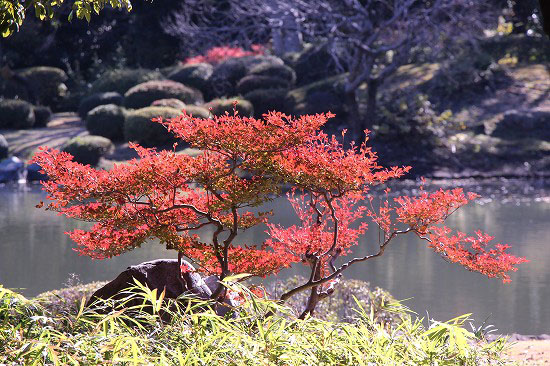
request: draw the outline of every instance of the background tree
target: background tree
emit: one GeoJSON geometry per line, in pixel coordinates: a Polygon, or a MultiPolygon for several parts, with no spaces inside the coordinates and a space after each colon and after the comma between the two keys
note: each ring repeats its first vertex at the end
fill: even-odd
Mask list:
{"type": "MultiPolygon", "coordinates": [[[[508,272],[515,270],[514,266],[526,260],[506,253],[508,246],[497,244],[493,250],[487,247],[492,238],[481,232],[471,238],[461,233],[451,236],[451,230],[437,225],[476,195],[464,195],[461,189],[421,194],[417,197],[381,198],[380,203],[370,191],[371,187],[405,175],[409,167],[385,169],[377,164],[377,157],[365,143],[345,150],[340,142],[319,130],[331,114],[305,115],[295,119],[273,111],[262,120],[228,115],[206,119],[196,118],[186,114],[169,120],[157,119],[178,137],[204,152],[194,157],[169,151],[157,151],[133,145],[140,157],[109,171],[99,170],[73,162],[70,154],[44,148],[35,158],[51,180],[43,183],[52,202],[48,207],[72,218],[96,222],[90,230],[75,230],[69,234],[78,245],[78,253],[99,259],[108,258],[136,248],[152,237],[158,238],[163,245],[178,252],[178,258],[188,257],[204,272],[218,275],[221,280],[231,274],[247,273],[253,276],[269,276],[294,263],[302,262],[310,268],[309,280],[282,295],[280,300],[284,301],[302,291],[311,291],[302,317],[313,313],[318,302],[332,293],[342,273],[352,265],[379,257],[396,237],[409,233],[416,234],[447,260],[458,263],[470,270],[509,281],[508,272]],[[269,240],[262,243],[238,243],[238,233],[267,221],[272,212],[252,211],[282,193],[282,188],[289,185],[293,188],[289,197],[300,221],[297,225],[286,228],[274,223],[268,225],[269,240]],[[367,229],[365,217],[370,217],[381,232],[379,243],[368,243],[370,254],[337,264],[337,260],[351,254],[350,249],[367,229]],[[199,238],[198,229],[211,228],[209,232],[199,238]]],[[[220,284],[211,296],[217,300],[225,296],[224,287],[220,284]]]]}
{"type": "Polygon", "coordinates": [[[345,87],[351,115],[364,117],[357,119],[357,125],[353,126],[356,135],[361,135],[366,128],[371,129],[376,119],[376,101],[380,85],[402,65],[410,62],[421,53],[423,59],[440,57],[443,49],[452,50],[452,44],[474,45],[488,24],[496,19],[496,14],[488,3],[459,0],[351,0],[339,1],[333,0],[297,1],[279,0],[269,4],[261,0],[250,0],[244,1],[226,0],[220,3],[193,1],[184,3],[180,11],[168,18],[165,28],[169,33],[179,36],[187,46],[201,42],[206,48],[214,42],[227,43],[237,43],[245,46],[266,41],[271,35],[276,51],[280,53],[291,50],[299,39],[316,44],[325,44],[340,70],[348,72],[345,87]],[[358,102],[358,89],[364,83],[368,84],[365,114],[361,113],[358,102]],[[283,42],[280,35],[282,31],[291,41],[283,42]]]}
{"type": "MultiPolygon", "coordinates": [[[[33,0],[29,1],[9,0],[0,0],[0,32],[4,38],[19,30],[23,23],[28,13],[34,11],[35,16],[41,20],[52,19],[56,10],[63,4],[64,0],[33,0]]],[[[133,8],[129,0],[75,0],[72,4],[72,10],[67,18],[70,22],[75,15],[79,19],[85,19],[89,22],[93,13],[98,14],[107,5],[116,8],[124,8],[129,11],[133,8]]]]}

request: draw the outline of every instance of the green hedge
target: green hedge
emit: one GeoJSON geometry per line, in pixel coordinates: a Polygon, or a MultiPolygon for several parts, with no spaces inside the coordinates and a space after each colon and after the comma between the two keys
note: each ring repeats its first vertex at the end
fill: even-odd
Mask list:
{"type": "Polygon", "coordinates": [[[289,114],[292,113],[293,109],[292,99],[287,96],[288,90],[286,89],[258,89],[244,95],[244,99],[248,100],[253,105],[254,111],[254,115],[257,119],[269,111],[276,111],[289,114]]]}
{"type": "Polygon", "coordinates": [[[215,99],[205,104],[204,107],[212,111],[212,114],[217,116],[224,115],[226,111],[231,115],[233,115],[234,102],[237,101],[236,108],[240,116],[250,117],[254,116],[254,108],[250,102],[250,101],[240,98],[228,98],[226,99],[215,99]]]}
{"type": "Polygon", "coordinates": [[[74,157],[74,161],[78,162],[82,164],[97,165],[101,157],[113,151],[114,147],[113,143],[107,138],[100,136],[89,135],[87,136],[81,136],[73,138],[66,142],[62,147],[62,151],[69,153],[74,157]]]}
{"type": "Polygon", "coordinates": [[[87,114],[86,121],[86,127],[91,134],[105,137],[111,140],[122,140],[124,136],[123,132],[125,120],[125,109],[115,104],[99,105],[93,109],[87,114]]]}
{"type": "Polygon", "coordinates": [[[273,56],[246,56],[244,57],[229,59],[221,63],[215,67],[210,78],[210,82],[212,89],[212,95],[207,95],[210,97],[221,97],[235,95],[236,93],[236,86],[239,81],[248,74],[251,69],[257,65],[262,64],[274,64],[283,65],[284,63],[280,58],[273,56]]]}
{"type": "Polygon", "coordinates": [[[25,101],[12,99],[0,100],[0,128],[9,129],[25,129],[33,127],[35,123],[35,114],[33,105],[25,101]]]}
{"type": "Polygon", "coordinates": [[[186,104],[180,100],[175,98],[168,98],[164,99],[160,99],[155,101],[151,104],[151,106],[164,107],[168,107],[175,108],[179,110],[181,110],[186,107],[186,104]]]}
{"type": "Polygon", "coordinates": [[[193,117],[202,118],[208,118],[210,117],[210,113],[208,109],[202,106],[192,106],[188,105],[183,108],[183,109],[187,114],[191,114],[193,117]]]}
{"type": "Polygon", "coordinates": [[[214,70],[213,66],[207,63],[196,63],[198,64],[182,65],[178,66],[167,75],[169,79],[200,90],[204,95],[212,93],[209,80],[214,70]]]}
{"type": "Polygon", "coordinates": [[[120,69],[118,70],[110,70],[101,75],[97,80],[92,83],[91,91],[92,93],[111,92],[117,92],[122,95],[132,87],[147,81],[164,79],[160,72],[147,69],[120,69]]]}
{"type": "Polygon", "coordinates": [[[124,126],[124,137],[126,141],[133,141],[147,147],[152,147],[168,145],[174,143],[176,140],[173,134],[167,131],[165,127],[160,124],[151,121],[151,119],[161,116],[165,118],[172,118],[182,114],[178,109],[167,107],[148,107],[128,112],[126,118],[124,126]]]}
{"type": "Polygon", "coordinates": [[[202,93],[196,89],[188,87],[180,83],[170,80],[155,80],[136,85],[128,90],[125,94],[125,99],[124,103],[126,107],[135,109],[142,108],[149,106],[155,101],[161,99],[173,98],[182,100],[185,104],[201,104],[203,101],[202,93]]]}
{"type": "Polygon", "coordinates": [[[46,106],[34,106],[35,122],[34,126],[32,127],[45,127],[51,118],[52,114],[52,112],[50,108],[46,106]]]}
{"type": "Polygon", "coordinates": [[[68,79],[67,74],[61,69],[53,67],[42,66],[38,66],[22,70],[18,73],[26,79],[34,90],[40,104],[55,107],[63,99],[67,92],[67,88],[65,83],[68,79]]]}
{"type": "Polygon", "coordinates": [[[78,114],[82,119],[86,118],[87,113],[91,110],[98,106],[108,104],[123,105],[123,99],[122,95],[117,92],[103,92],[101,93],[96,93],[88,96],[82,99],[79,105],[78,110],[78,114]]]}

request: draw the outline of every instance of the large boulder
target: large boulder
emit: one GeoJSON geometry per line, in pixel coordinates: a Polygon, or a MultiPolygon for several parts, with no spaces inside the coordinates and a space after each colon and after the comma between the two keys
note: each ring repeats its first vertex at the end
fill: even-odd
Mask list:
{"type": "Polygon", "coordinates": [[[97,80],[92,83],[91,90],[92,93],[110,92],[117,92],[122,95],[132,87],[139,84],[152,80],[159,80],[163,78],[162,74],[160,72],[147,69],[120,69],[116,70],[110,70],[101,75],[97,80]]]}
{"type": "Polygon", "coordinates": [[[81,118],[85,119],[88,112],[97,107],[97,106],[110,104],[121,105],[123,104],[123,99],[122,95],[117,92],[102,92],[98,93],[92,94],[82,99],[79,105],[78,109],[78,113],[81,118]]]}
{"type": "Polygon", "coordinates": [[[0,134],[0,160],[2,160],[8,157],[8,151],[9,146],[7,141],[4,136],[0,134]]]}
{"type": "Polygon", "coordinates": [[[13,156],[0,161],[0,183],[26,181],[26,175],[25,164],[18,157],[13,156]]]}
{"type": "Polygon", "coordinates": [[[33,127],[35,123],[35,114],[33,105],[23,100],[9,99],[0,100],[0,129],[25,129],[33,127]]]}
{"type": "Polygon", "coordinates": [[[91,135],[95,135],[102,136],[114,141],[122,140],[124,136],[123,132],[125,120],[125,109],[115,104],[108,104],[106,105],[101,105],[96,107],[87,113],[86,122],[86,127],[91,135]]]}
{"type": "Polygon", "coordinates": [[[509,139],[532,138],[550,141],[550,111],[546,110],[536,110],[512,110],[505,112],[501,119],[496,125],[492,132],[492,136],[499,137],[505,139],[509,139]]]}
{"type": "Polygon", "coordinates": [[[176,140],[173,134],[168,131],[165,127],[158,123],[152,121],[153,118],[161,117],[166,118],[173,118],[181,114],[180,110],[168,107],[148,107],[127,112],[124,128],[124,140],[138,142],[140,145],[148,147],[159,147],[173,144],[176,140]]]}
{"type": "Polygon", "coordinates": [[[171,80],[155,80],[136,85],[129,89],[125,94],[125,99],[124,103],[126,107],[135,109],[142,108],[149,106],[155,101],[161,99],[173,98],[178,99],[187,104],[199,104],[203,103],[203,98],[202,94],[199,90],[192,88],[171,80]]]}
{"type": "Polygon", "coordinates": [[[179,65],[168,74],[169,79],[197,89],[206,95],[211,93],[210,81],[209,80],[213,72],[214,68],[213,66],[207,63],[196,63],[198,64],[179,65]]]}
{"type": "Polygon", "coordinates": [[[205,104],[204,107],[211,111],[212,115],[218,116],[225,115],[226,111],[229,115],[233,115],[234,103],[237,102],[236,107],[237,112],[240,116],[249,117],[254,116],[254,109],[251,102],[247,100],[241,98],[235,97],[236,98],[219,99],[215,99],[205,104]]]}
{"type": "Polygon", "coordinates": [[[42,169],[40,165],[36,163],[32,163],[32,164],[27,165],[26,169],[27,173],[27,181],[31,182],[36,181],[45,181],[49,179],[49,178],[46,174],[42,173],[42,169]]]}
{"type": "Polygon", "coordinates": [[[101,136],[88,135],[86,136],[79,136],[71,139],[64,144],[61,150],[68,153],[74,157],[74,161],[83,164],[95,165],[99,162],[100,158],[114,151],[114,144],[108,139],[101,136]]]}
{"type": "MultiPolygon", "coordinates": [[[[145,285],[152,290],[157,288],[158,294],[165,290],[165,298],[170,299],[174,299],[186,292],[192,293],[203,299],[208,299],[212,293],[199,274],[194,272],[187,272],[180,276],[180,267],[177,260],[173,259],[158,259],[129,267],[106,285],[95,292],[88,302],[88,306],[99,299],[107,299],[111,298],[118,299],[123,298],[127,295],[119,293],[135,285],[134,279],[145,285]]],[[[191,268],[193,268],[190,263],[184,262],[191,268]]]]}
{"type": "MultiPolygon", "coordinates": [[[[178,260],[172,259],[159,259],[128,267],[113,280],[95,292],[85,306],[101,309],[101,300],[111,299],[116,300],[126,299],[131,292],[135,292],[136,280],[147,287],[151,290],[157,290],[157,294],[165,293],[164,299],[176,299],[182,295],[187,294],[205,300],[209,300],[218,283],[217,276],[209,276],[207,284],[199,273],[195,272],[193,267],[188,261],[182,261],[190,271],[181,273],[178,260]]],[[[133,299],[124,303],[125,308],[141,304],[142,300],[137,299],[133,299]]],[[[218,306],[216,310],[219,315],[224,315],[230,309],[225,306],[218,306]]],[[[232,306],[237,305],[232,302],[227,301],[225,302],[232,306]]],[[[147,311],[152,311],[151,307],[143,309],[147,311]]]]}

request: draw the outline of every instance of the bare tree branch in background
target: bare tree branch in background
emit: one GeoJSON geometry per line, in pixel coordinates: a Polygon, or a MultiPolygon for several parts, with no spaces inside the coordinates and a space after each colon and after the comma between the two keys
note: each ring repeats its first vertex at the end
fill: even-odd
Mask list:
{"type": "Polygon", "coordinates": [[[187,0],[179,13],[173,15],[166,27],[167,32],[180,37],[186,46],[193,49],[222,44],[237,44],[246,48],[254,43],[264,43],[271,39],[277,53],[285,52],[287,45],[300,40],[317,44],[325,43],[339,67],[348,73],[345,89],[351,115],[358,116],[354,129],[357,136],[362,139],[364,129],[371,129],[375,121],[377,91],[385,80],[401,66],[410,62],[412,55],[418,52],[435,56],[455,43],[472,44],[483,35],[483,31],[491,20],[495,19],[488,2],[471,0],[241,0],[208,1],[187,0]],[[364,83],[368,84],[365,116],[360,118],[357,91],[364,83]],[[283,41],[285,36],[294,41],[283,41]]]}

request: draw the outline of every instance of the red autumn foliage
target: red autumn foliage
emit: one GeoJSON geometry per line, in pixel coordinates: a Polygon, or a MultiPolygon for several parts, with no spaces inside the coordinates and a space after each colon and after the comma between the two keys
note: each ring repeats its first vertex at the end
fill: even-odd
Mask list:
{"type": "Polygon", "coordinates": [[[188,58],[182,63],[186,64],[207,63],[216,65],[228,59],[234,58],[238,58],[246,56],[263,55],[265,52],[264,46],[260,45],[251,45],[251,51],[247,51],[239,47],[222,46],[218,47],[214,47],[208,50],[204,55],[200,55],[188,58]]]}
{"type": "Polygon", "coordinates": [[[78,253],[100,259],[115,256],[139,246],[149,238],[158,238],[163,245],[188,257],[204,272],[218,274],[222,279],[230,274],[243,273],[259,276],[271,275],[294,263],[302,262],[311,267],[311,275],[308,281],[283,295],[283,301],[300,291],[312,290],[305,313],[312,313],[318,300],[331,294],[341,275],[351,265],[380,256],[396,236],[412,233],[427,241],[429,246],[449,261],[457,263],[472,271],[509,281],[509,272],[516,270],[515,265],[527,261],[507,253],[508,246],[499,244],[492,249],[487,247],[492,238],[479,232],[473,237],[460,233],[450,237],[451,230],[441,225],[449,215],[477,197],[458,189],[429,193],[422,190],[419,196],[390,199],[388,194],[375,200],[371,187],[403,176],[410,167],[383,168],[377,164],[377,156],[365,143],[345,149],[341,143],[319,130],[331,114],[307,115],[295,118],[274,111],[259,119],[242,117],[236,113],[202,120],[186,114],[168,120],[156,119],[177,137],[202,150],[202,154],[193,157],[169,151],[158,151],[131,144],[140,157],[109,171],[99,170],[73,162],[70,154],[43,147],[34,159],[51,179],[43,185],[52,201],[48,207],[70,217],[97,223],[89,230],[75,230],[68,235],[78,244],[78,253]],[[271,212],[251,211],[281,194],[283,186],[292,187],[288,197],[299,219],[299,224],[287,227],[268,222],[271,212]],[[383,234],[369,255],[352,259],[336,267],[335,259],[348,255],[368,228],[365,220],[369,216],[383,234]],[[237,233],[260,224],[267,224],[270,238],[263,243],[236,243],[237,233]],[[211,236],[200,238],[196,231],[204,227],[212,227],[211,236]]]}

